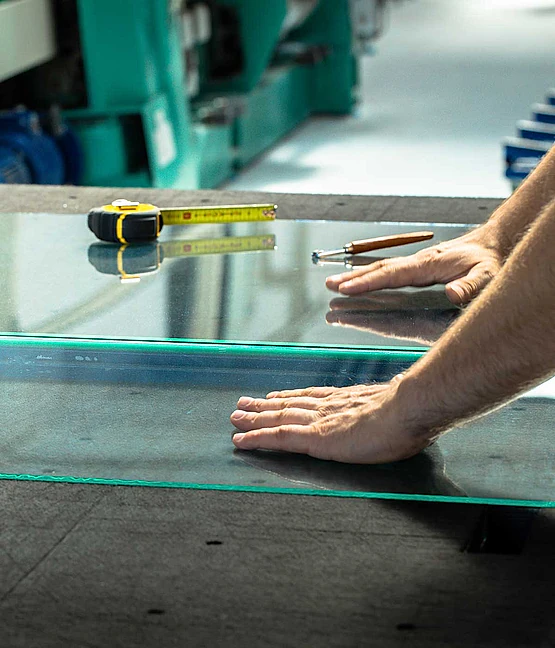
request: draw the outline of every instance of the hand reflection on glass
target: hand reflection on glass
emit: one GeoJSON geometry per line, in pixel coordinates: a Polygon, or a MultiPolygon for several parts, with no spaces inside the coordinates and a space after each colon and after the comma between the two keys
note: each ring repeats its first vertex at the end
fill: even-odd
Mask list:
{"type": "Polygon", "coordinates": [[[354,297],[341,297],[331,300],[326,318],[328,324],[348,327],[367,332],[429,346],[433,344],[457,318],[461,311],[448,300],[443,291],[427,290],[412,291],[400,290],[385,290],[354,297]]]}

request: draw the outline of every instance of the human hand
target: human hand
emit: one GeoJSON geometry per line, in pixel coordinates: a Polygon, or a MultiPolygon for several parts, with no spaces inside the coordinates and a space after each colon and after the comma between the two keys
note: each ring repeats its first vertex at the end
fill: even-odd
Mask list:
{"type": "Polygon", "coordinates": [[[242,432],[233,435],[233,444],[240,450],[265,449],[307,454],[312,457],[348,463],[385,463],[411,457],[432,443],[437,438],[411,428],[410,416],[403,416],[403,409],[396,399],[397,390],[402,378],[398,376],[388,383],[342,387],[315,387],[304,389],[272,392],[265,398],[241,397],[230,419],[233,425],[242,432]]]}
{"type": "Polygon", "coordinates": [[[484,288],[500,269],[504,261],[503,254],[487,227],[483,226],[458,238],[429,247],[409,256],[384,259],[367,266],[348,272],[328,277],[326,283],[328,288],[346,295],[352,295],[389,288],[397,288],[410,286],[421,287],[437,284],[445,284],[445,293],[451,302],[458,305],[468,303],[484,288]]]}
{"type": "Polygon", "coordinates": [[[440,337],[459,315],[461,311],[450,303],[442,292],[431,290],[412,292],[396,290],[394,291],[383,291],[359,296],[334,298],[330,302],[326,320],[328,324],[347,327],[384,336],[430,346],[440,337]]]}

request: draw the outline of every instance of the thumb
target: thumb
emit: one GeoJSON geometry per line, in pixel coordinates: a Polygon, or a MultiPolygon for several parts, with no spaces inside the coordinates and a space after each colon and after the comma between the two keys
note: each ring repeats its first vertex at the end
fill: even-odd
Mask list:
{"type": "Polygon", "coordinates": [[[465,304],[469,302],[477,296],[493,278],[493,273],[482,265],[478,264],[470,270],[466,276],[447,283],[445,287],[446,295],[451,302],[458,305],[465,304]]]}

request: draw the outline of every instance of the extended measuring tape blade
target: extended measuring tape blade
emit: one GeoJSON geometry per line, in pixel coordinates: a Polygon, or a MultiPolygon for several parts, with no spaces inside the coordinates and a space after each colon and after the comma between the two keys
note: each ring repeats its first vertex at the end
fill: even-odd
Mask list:
{"type": "Polygon", "coordinates": [[[276,204],[256,204],[252,205],[214,206],[189,207],[185,208],[160,208],[164,225],[180,225],[210,223],[224,223],[258,221],[271,221],[275,219],[277,208],[276,204]]]}
{"type": "Polygon", "coordinates": [[[167,241],[161,244],[163,250],[164,258],[170,258],[214,254],[226,254],[231,253],[270,250],[275,249],[275,235],[263,235],[236,237],[226,237],[215,239],[181,240],[167,241]]]}

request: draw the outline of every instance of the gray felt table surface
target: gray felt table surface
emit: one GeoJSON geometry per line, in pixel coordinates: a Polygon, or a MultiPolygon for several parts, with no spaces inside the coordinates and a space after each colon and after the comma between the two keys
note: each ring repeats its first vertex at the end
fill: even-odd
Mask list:
{"type": "MultiPolygon", "coordinates": [[[[554,647],[555,511],[536,512],[526,540],[516,552],[506,554],[463,551],[487,512],[485,507],[456,504],[392,502],[308,496],[5,481],[0,483],[0,646],[35,648],[202,646],[533,646],[554,647]]],[[[276,195],[211,191],[185,192],[143,189],[133,191],[133,196],[164,207],[174,204],[214,204],[276,201],[282,218],[300,218],[481,223],[500,201],[481,199],[276,195]]],[[[98,188],[0,186],[0,211],[82,212],[121,196],[129,196],[130,191],[98,188]]]]}
{"type": "Polygon", "coordinates": [[[268,193],[264,192],[242,192],[219,190],[197,190],[193,191],[80,187],[47,187],[34,185],[0,185],[0,212],[11,212],[86,213],[93,207],[109,203],[116,198],[124,198],[152,203],[160,207],[188,205],[267,203],[275,202],[278,206],[278,217],[290,219],[323,219],[373,221],[446,222],[475,224],[483,222],[501,200],[485,198],[452,198],[430,197],[320,195],[268,193]]]}

